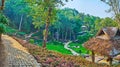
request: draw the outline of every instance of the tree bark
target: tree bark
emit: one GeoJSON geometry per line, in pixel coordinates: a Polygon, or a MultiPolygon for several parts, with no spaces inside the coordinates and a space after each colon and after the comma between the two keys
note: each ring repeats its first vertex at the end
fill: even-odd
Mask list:
{"type": "Polygon", "coordinates": [[[50,30],[48,30],[50,22],[50,18],[52,9],[53,8],[49,7],[47,20],[46,21],[45,31],[43,35],[44,36],[43,39],[43,48],[46,48],[46,44],[48,35],[48,31],[50,30]]]}
{"type": "Polygon", "coordinates": [[[4,4],[5,0],[2,0],[2,5],[0,5],[4,7],[4,4]]]}
{"type": "Polygon", "coordinates": [[[2,4],[0,6],[0,10],[3,10],[4,6],[4,4],[5,0],[2,0],[2,4]]]}
{"type": "Polygon", "coordinates": [[[2,40],[2,34],[0,34],[0,43],[2,40]]]}
{"type": "Polygon", "coordinates": [[[95,54],[93,50],[92,52],[92,61],[94,64],[95,60],[95,54]]]}
{"type": "Polygon", "coordinates": [[[45,31],[43,39],[43,48],[47,47],[46,46],[47,39],[48,35],[48,31],[49,23],[47,22],[45,27],[45,31]]]}

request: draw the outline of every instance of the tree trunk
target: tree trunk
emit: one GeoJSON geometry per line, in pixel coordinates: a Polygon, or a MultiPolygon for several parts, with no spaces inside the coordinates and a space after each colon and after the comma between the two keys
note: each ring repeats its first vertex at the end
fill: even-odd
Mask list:
{"type": "Polygon", "coordinates": [[[2,2],[0,6],[0,10],[3,10],[4,6],[4,4],[5,0],[2,0],[2,2]]]}
{"type": "Polygon", "coordinates": [[[94,64],[95,60],[95,54],[93,50],[92,52],[92,61],[94,64]]]}
{"type": "Polygon", "coordinates": [[[74,31],[73,34],[73,40],[76,40],[76,37],[74,31]]]}
{"type": "Polygon", "coordinates": [[[48,35],[48,30],[50,22],[50,18],[52,9],[50,6],[48,12],[48,17],[46,19],[46,23],[45,30],[43,36],[44,36],[43,39],[43,48],[47,47],[46,46],[47,39],[48,35]]]}
{"type": "Polygon", "coordinates": [[[71,34],[71,40],[74,40],[74,34],[72,29],[71,34]]]}
{"type": "Polygon", "coordinates": [[[19,26],[19,31],[21,31],[21,28],[23,19],[23,15],[21,15],[21,18],[19,26]]]}
{"type": "Polygon", "coordinates": [[[47,39],[48,35],[48,29],[49,25],[48,20],[45,27],[45,30],[43,40],[43,48],[47,47],[46,46],[47,39]]]}
{"type": "Polygon", "coordinates": [[[67,31],[68,32],[66,28],[65,35],[65,41],[67,41],[67,33],[68,35],[67,31]]]}
{"type": "Polygon", "coordinates": [[[2,34],[0,34],[0,43],[2,40],[2,34]]]}

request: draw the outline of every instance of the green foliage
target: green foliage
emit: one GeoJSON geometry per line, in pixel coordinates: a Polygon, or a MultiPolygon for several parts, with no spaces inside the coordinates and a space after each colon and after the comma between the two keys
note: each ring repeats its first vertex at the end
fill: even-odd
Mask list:
{"type": "Polygon", "coordinates": [[[8,21],[6,17],[1,13],[0,14],[0,23],[4,24],[8,24],[8,21]]]}
{"type": "Polygon", "coordinates": [[[58,41],[54,41],[50,42],[56,45],[63,45],[63,43],[58,41]]]}
{"type": "Polygon", "coordinates": [[[11,22],[9,22],[9,26],[13,28],[18,29],[20,25],[20,22],[22,22],[21,25],[22,23],[21,30],[22,31],[26,31],[27,33],[30,32],[30,28],[32,30],[31,28],[33,27],[31,21],[32,23],[31,17],[28,17],[28,15],[31,9],[30,9],[28,5],[25,1],[26,0],[6,0],[5,9],[4,10],[4,14],[9,18],[11,22]],[[21,19],[22,17],[22,21],[21,19]]]}
{"type": "Polygon", "coordinates": [[[24,32],[17,32],[18,35],[24,36],[26,33],[24,32]]]}
{"type": "Polygon", "coordinates": [[[86,33],[78,37],[78,39],[80,42],[80,44],[82,44],[88,40],[92,37],[95,36],[89,32],[86,33]]]}
{"type": "Polygon", "coordinates": [[[57,1],[51,0],[41,0],[36,2],[35,0],[30,1],[32,0],[27,0],[27,1],[31,6],[29,7],[33,10],[31,10],[31,14],[30,14],[33,18],[33,25],[35,25],[35,28],[39,28],[45,24],[48,18],[49,18],[50,23],[53,23],[55,20],[56,13],[56,9],[57,1]],[[51,8],[51,12],[49,15],[48,11],[49,13],[49,8],[51,8]]]}
{"type": "Polygon", "coordinates": [[[4,33],[6,28],[4,24],[0,23],[0,34],[4,33]]]}
{"type": "Polygon", "coordinates": [[[30,39],[29,42],[32,44],[34,44],[34,39],[30,39]]]}
{"type": "Polygon", "coordinates": [[[6,26],[6,32],[7,34],[12,35],[18,31],[8,26],[6,26]]]}
{"type": "MultiPolygon", "coordinates": [[[[25,31],[23,32],[30,34],[28,33],[34,32],[39,29],[40,30],[40,34],[42,34],[46,31],[43,31],[45,28],[46,21],[48,17],[50,18],[49,31],[48,33],[50,33],[48,37],[48,41],[51,40],[65,41],[66,40],[76,40],[77,36],[78,36],[77,34],[82,31],[81,26],[83,25],[88,27],[89,31],[93,31],[90,33],[93,33],[95,28],[94,29],[95,23],[95,22],[98,17],[93,16],[89,15],[85,15],[84,13],[79,13],[77,10],[68,8],[62,9],[56,8],[61,5],[61,3],[57,1],[59,1],[61,0],[55,0],[57,2],[53,2],[54,0],[49,0],[50,3],[48,4],[42,0],[37,1],[35,0],[7,0],[5,6],[6,6],[4,11],[5,15],[9,18],[11,22],[9,24],[10,27],[17,29],[19,28],[21,19],[22,17],[21,31],[25,31]],[[52,9],[51,14],[50,16],[46,16],[48,15],[48,8],[51,7],[52,9]]],[[[36,35],[41,39],[43,38],[43,35],[36,35]]],[[[63,3],[64,1],[62,0],[62,1],[63,3]]]]}
{"type": "Polygon", "coordinates": [[[6,29],[6,26],[4,26],[8,24],[8,21],[6,17],[1,13],[0,14],[0,34],[4,33],[6,29]]]}
{"type": "MultiPolygon", "coordinates": [[[[77,40],[75,39],[79,38],[79,32],[83,32],[82,27],[82,26],[86,26],[88,31],[93,34],[95,35],[97,31],[103,27],[108,26],[117,26],[115,22],[114,24],[115,21],[109,18],[105,19],[100,19],[102,18],[97,17],[87,14],[87,15],[83,13],[79,13],[77,10],[68,8],[61,9],[57,8],[57,7],[62,4],[58,2],[60,0],[56,0],[56,2],[52,2],[55,0],[49,0],[49,3],[44,0],[38,0],[40,1],[32,0],[7,0],[5,5],[6,5],[4,12],[7,17],[9,17],[10,21],[9,26],[13,28],[18,29],[19,25],[20,25],[21,15],[23,15],[22,26],[21,31],[25,31],[23,32],[30,34],[28,33],[34,32],[38,29],[40,30],[40,32],[36,34],[33,35],[35,35],[41,39],[43,38],[43,35],[39,35],[39,34],[43,34],[45,33],[44,29],[45,29],[46,18],[50,17],[50,22],[49,31],[48,41],[53,40],[61,41],[70,40],[77,40]],[[51,15],[49,17],[48,14],[48,8],[51,7],[52,9],[51,15]],[[35,29],[36,27],[37,29],[35,29]]],[[[84,36],[83,38],[85,39],[84,36]]],[[[24,35],[23,33],[22,35],[24,35]]]]}
{"type": "Polygon", "coordinates": [[[96,20],[95,27],[95,29],[100,30],[101,28],[108,27],[118,27],[118,23],[116,22],[114,22],[116,21],[112,19],[107,17],[108,18],[102,19],[100,19],[96,20]]]}

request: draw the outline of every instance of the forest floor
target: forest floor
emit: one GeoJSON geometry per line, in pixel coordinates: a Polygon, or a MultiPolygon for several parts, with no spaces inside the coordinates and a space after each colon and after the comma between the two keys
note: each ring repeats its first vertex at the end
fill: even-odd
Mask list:
{"type": "MultiPolygon", "coordinates": [[[[2,63],[2,67],[25,67],[23,66],[28,67],[40,67],[40,64],[38,63],[37,62],[34,58],[28,51],[28,50],[20,45],[21,44],[17,42],[17,41],[10,37],[6,35],[4,35],[2,36],[3,40],[2,38],[3,42],[1,43],[4,45],[1,45],[0,44],[0,48],[2,51],[0,51],[0,54],[4,54],[1,56],[0,55],[0,60],[3,56],[4,59],[2,61],[4,60],[4,62],[3,63],[7,66],[3,66],[3,65],[2,63]],[[1,49],[1,46],[4,48],[1,49]]],[[[1,63],[1,60],[0,62],[1,63]]]]}

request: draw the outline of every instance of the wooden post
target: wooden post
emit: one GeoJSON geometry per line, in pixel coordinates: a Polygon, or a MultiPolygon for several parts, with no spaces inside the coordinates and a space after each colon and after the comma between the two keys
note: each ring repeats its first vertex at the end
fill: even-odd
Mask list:
{"type": "Polygon", "coordinates": [[[112,64],[113,58],[109,57],[108,56],[107,62],[108,60],[110,67],[112,64]]]}
{"type": "Polygon", "coordinates": [[[2,34],[0,34],[0,43],[2,40],[2,34]]]}
{"type": "Polygon", "coordinates": [[[113,59],[113,58],[109,57],[109,64],[111,67],[113,59]]]}
{"type": "Polygon", "coordinates": [[[92,61],[94,64],[95,60],[95,54],[93,50],[92,52],[92,61]]]}

